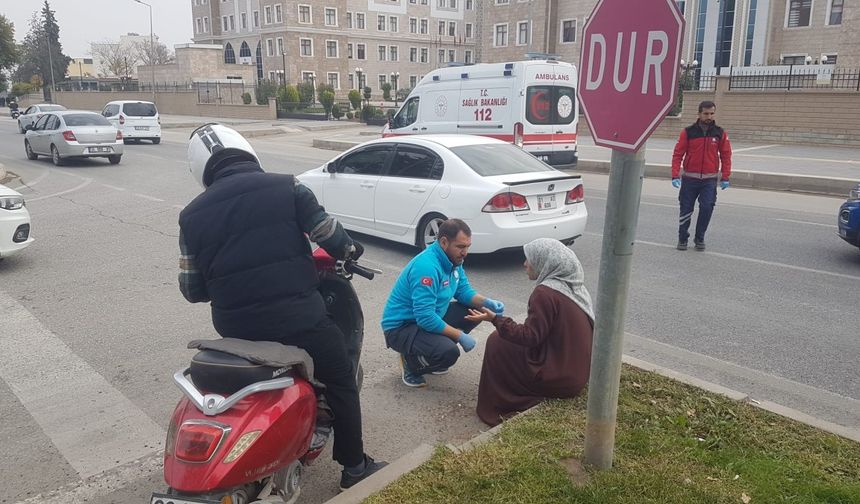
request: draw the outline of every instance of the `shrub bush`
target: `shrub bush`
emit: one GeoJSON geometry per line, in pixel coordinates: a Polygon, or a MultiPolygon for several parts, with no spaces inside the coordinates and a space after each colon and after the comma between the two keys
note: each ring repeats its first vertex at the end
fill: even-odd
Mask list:
{"type": "Polygon", "coordinates": [[[361,94],[358,90],[354,89],[349,91],[348,96],[349,102],[351,103],[353,110],[359,110],[361,106],[361,102],[362,98],[361,94]]]}
{"type": "Polygon", "coordinates": [[[331,113],[334,118],[338,120],[342,117],[343,117],[344,114],[339,104],[334,104],[331,109],[331,113]]]}
{"type": "Polygon", "coordinates": [[[252,98],[250,94],[251,93],[246,92],[242,94],[242,100],[245,105],[249,104],[252,102],[252,98]]]}

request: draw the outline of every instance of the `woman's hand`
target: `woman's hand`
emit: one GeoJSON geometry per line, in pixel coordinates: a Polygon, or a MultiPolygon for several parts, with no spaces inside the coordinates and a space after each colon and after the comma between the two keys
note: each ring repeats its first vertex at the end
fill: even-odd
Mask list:
{"type": "Polygon", "coordinates": [[[467,321],[479,323],[485,321],[490,321],[494,320],[496,316],[495,312],[485,307],[478,309],[469,309],[469,314],[464,317],[467,321]]]}

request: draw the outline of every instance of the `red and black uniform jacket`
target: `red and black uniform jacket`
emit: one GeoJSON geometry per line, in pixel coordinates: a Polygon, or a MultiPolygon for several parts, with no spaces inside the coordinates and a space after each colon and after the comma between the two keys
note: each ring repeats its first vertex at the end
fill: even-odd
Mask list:
{"type": "Polygon", "coordinates": [[[729,180],[731,169],[731,144],[725,131],[720,127],[712,123],[709,128],[703,130],[697,122],[682,131],[673,152],[672,163],[672,179],[680,178],[683,169],[683,177],[702,179],[715,178],[721,173],[721,180],[729,180]]]}

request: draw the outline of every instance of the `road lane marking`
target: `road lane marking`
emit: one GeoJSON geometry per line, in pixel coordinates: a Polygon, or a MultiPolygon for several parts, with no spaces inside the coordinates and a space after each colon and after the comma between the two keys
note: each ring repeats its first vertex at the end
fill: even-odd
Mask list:
{"type": "MultiPolygon", "coordinates": [[[[698,254],[708,254],[712,256],[770,266],[789,269],[803,272],[817,274],[856,281],[860,280],[860,276],[839,273],[776,262],[716,252],[706,251],[708,252],[695,252],[698,254]]],[[[640,240],[636,240],[635,243],[669,249],[675,249],[676,245],[640,240]]],[[[583,234],[598,237],[603,237],[602,233],[586,232],[583,234]]]]}
{"type": "Polygon", "coordinates": [[[814,225],[819,226],[831,228],[836,228],[837,226],[832,224],[828,224],[806,221],[796,220],[790,219],[776,218],[773,220],[779,221],[795,223],[814,225]]]}
{"type": "Polygon", "coordinates": [[[121,187],[111,185],[107,184],[102,184],[102,186],[119,191],[126,191],[126,189],[121,187]]]}
{"type": "Polygon", "coordinates": [[[732,149],[732,154],[735,154],[739,152],[745,152],[749,151],[769,148],[774,147],[779,147],[779,145],[777,144],[773,144],[771,145],[765,145],[749,147],[746,148],[732,149]]]}
{"type": "Polygon", "coordinates": [[[158,198],[139,193],[131,193],[135,196],[152,201],[159,202],[164,202],[165,200],[158,198]]]}
{"type": "Polygon", "coordinates": [[[50,169],[47,169],[41,174],[37,177],[31,182],[25,182],[23,177],[19,178],[22,184],[18,187],[24,187],[31,188],[36,185],[47,177],[50,173],[50,169]]]}
{"type": "Polygon", "coordinates": [[[23,306],[0,289],[0,317],[3,321],[3,329],[0,334],[0,377],[8,386],[65,459],[84,479],[151,454],[165,438],[165,432],[132,402],[110,384],[107,380],[69,348],[59,337],[49,330],[23,306]]]}
{"type": "Polygon", "coordinates": [[[42,200],[54,197],[63,195],[74,192],[92,183],[93,179],[84,179],[84,182],[73,188],[55,193],[34,198],[27,198],[27,201],[30,202],[42,200]]]}

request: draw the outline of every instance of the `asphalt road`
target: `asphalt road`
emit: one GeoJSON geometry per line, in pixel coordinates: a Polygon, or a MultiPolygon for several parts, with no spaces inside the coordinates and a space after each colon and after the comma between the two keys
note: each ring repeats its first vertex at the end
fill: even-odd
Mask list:
{"type": "MultiPolygon", "coordinates": [[[[213,337],[206,305],[188,305],[177,290],[177,212],[199,192],[184,163],[186,130],[167,130],[162,145],[129,145],[119,166],[95,159],[56,169],[48,160],[27,161],[13,121],[0,117],[0,162],[22,179],[12,185],[26,195],[37,241],[21,254],[0,262],[0,402],[0,503],[90,502],[95,504],[145,502],[150,492],[163,489],[158,458],[169,416],[179,396],[171,377],[193,355],[184,345],[191,339],[213,337]]],[[[735,189],[720,192],[706,252],[676,252],[677,195],[667,181],[645,180],[626,321],[625,353],[860,430],[860,386],[857,293],[860,277],[860,252],[835,236],[835,218],[840,199],[735,189]]],[[[412,248],[363,236],[366,262],[385,271],[372,282],[355,279],[366,317],[363,403],[366,450],[376,458],[394,460],[421,443],[462,442],[484,429],[473,412],[486,327],[478,328],[479,345],[445,376],[431,377],[428,389],[410,390],[401,384],[395,355],[385,349],[378,321],[386,295],[401,267],[415,254],[412,248]]],[[[530,288],[517,252],[467,258],[470,281],[483,293],[505,301],[510,314],[522,321],[530,288]]],[[[299,133],[251,140],[268,170],[295,174],[323,163],[334,153],[310,148],[311,134],[299,133]]],[[[591,291],[596,297],[607,177],[586,174],[586,200],[590,214],[587,234],[573,246],[583,262],[591,291]]],[[[302,503],[321,503],[337,492],[337,467],[325,456],[306,473],[302,503]]]]}

